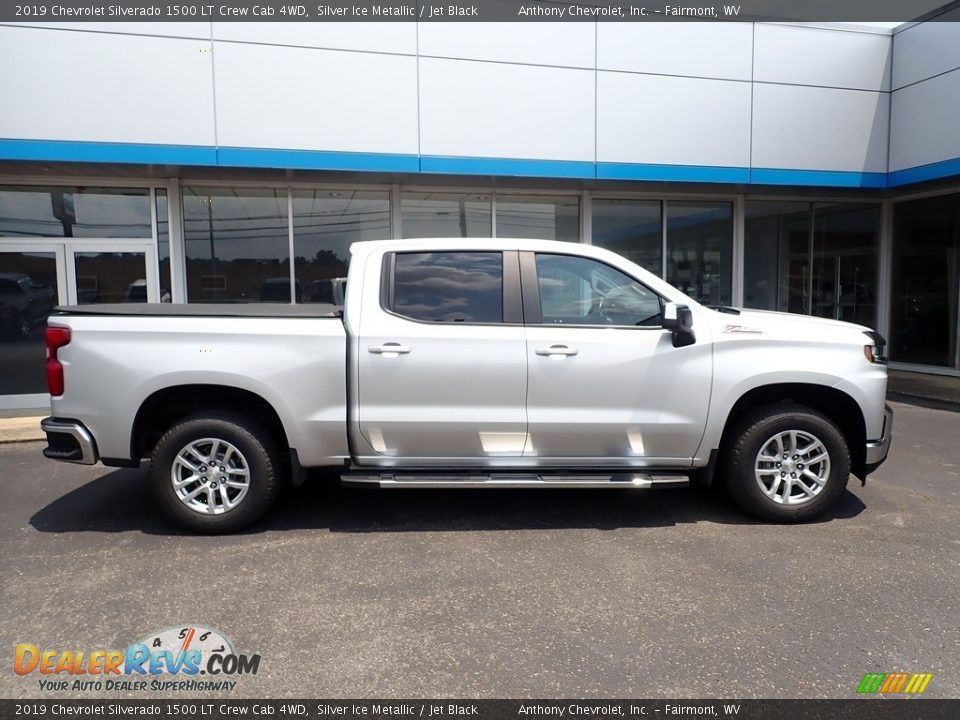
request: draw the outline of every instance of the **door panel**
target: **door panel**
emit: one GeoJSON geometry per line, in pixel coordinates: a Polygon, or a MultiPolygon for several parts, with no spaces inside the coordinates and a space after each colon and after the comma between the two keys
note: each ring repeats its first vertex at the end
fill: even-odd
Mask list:
{"type": "Polygon", "coordinates": [[[527,327],[529,380],[527,406],[530,438],[524,455],[544,462],[567,463],[576,458],[578,464],[687,465],[703,434],[710,388],[712,358],[709,343],[703,342],[683,348],[673,348],[670,332],[659,328],[659,298],[644,286],[615,269],[591,259],[538,255],[536,261],[542,324],[527,327]]]}
{"type": "Polygon", "coordinates": [[[526,346],[523,325],[494,322],[510,312],[507,287],[519,284],[515,253],[507,253],[509,268],[501,266],[500,252],[449,253],[400,253],[388,255],[387,272],[396,273],[391,296],[385,299],[389,312],[382,309],[377,277],[368,274],[359,333],[357,351],[358,383],[358,417],[361,434],[376,455],[364,461],[387,464],[453,464],[476,465],[508,464],[522,455],[526,437],[526,346]]]}

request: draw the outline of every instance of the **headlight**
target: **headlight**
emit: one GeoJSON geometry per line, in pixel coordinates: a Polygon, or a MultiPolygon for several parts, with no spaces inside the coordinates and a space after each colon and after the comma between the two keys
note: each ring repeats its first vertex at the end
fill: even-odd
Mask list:
{"type": "Polygon", "coordinates": [[[868,362],[872,363],[885,364],[887,359],[884,353],[886,342],[882,335],[874,331],[866,331],[863,333],[870,338],[871,343],[864,346],[864,355],[868,362]]]}

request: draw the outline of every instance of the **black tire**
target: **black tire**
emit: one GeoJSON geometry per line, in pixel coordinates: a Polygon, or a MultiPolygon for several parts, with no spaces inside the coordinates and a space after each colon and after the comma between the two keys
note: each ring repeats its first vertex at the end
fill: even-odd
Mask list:
{"type": "MultiPolygon", "coordinates": [[[[799,404],[783,403],[755,409],[739,419],[731,429],[721,458],[726,487],[736,503],[750,515],[763,520],[778,522],[800,522],[816,518],[836,503],[845,489],[850,474],[850,453],[844,436],[833,422],[817,411],[799,404]],[[765,494],[756,475],[756,463],[761,450],[779,433],[796,430],[812,435],[821,442],[829,457],[829,471],[823,470],[824,482],[821,489],[812,497],[796,504],[779,503],[765,494]]],[[[799,498],[803,492],[801,488],[791,493],[799,498]]],[[[772,477],[768,489],[773,487],[776,477],[772,477]]],[[[802,477],[805,483],[813,487],[814,483],[802,477]]],[[[763,467],[779,467],[772,464],[763,467]]]]}
{"type": "MultiPolygon", "coordinates": [[[[150,458],[150,482],[155,496],[164,512],[180,526],[201,533],[214,534],[235,532],[256,522],[273,504],[278,494],[281,483],[281,463],[277,445],[271,434],[254,421],[240,414],[223,412],[191,416],[170,428],[158,441],[150,458]],[[248,485],[245,494],[236,506],[214,515],[192,509],[178,497],[172,479],[174,464],[180,451],[193,442],[205,438],[213,438],[233,445],[240,454],[248,471],[248,485]]],[[[203,492],[206,504],[209,505],[210,496],[203,492]]],[[[190,486],[196,489],[198,483],[190,486]]]]}

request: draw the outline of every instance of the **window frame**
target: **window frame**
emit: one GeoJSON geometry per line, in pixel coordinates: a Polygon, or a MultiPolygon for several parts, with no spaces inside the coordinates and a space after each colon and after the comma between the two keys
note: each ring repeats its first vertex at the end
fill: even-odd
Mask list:
{"type": "Polygon", "coordinates": [[[630,278],[658,299],[660,306],[661,322],[667,298],[636,277],[599,259],[572,252],[547,252],[523,251],[519,254],[525,325],[533,327],[597,329],[623,329],[641,331],[664,330],[662,323],[657,325],[576,324],[572,323],[544,323],[540,299],[539,280],[536,265],[536,255],[573,257],[595,262],[630,278]]]}
{"type": "Polygon", "coordinates": [[[524,318],[521,296],[520,268],[517,251],[478,247],[469,249],[447,250],[423,250],[389,251],[384,253],[381,265],[380,307],[383,312],[406,321],[427,325],[454,326],[523,326],[524,318]],[[409,316],[396,311],[394,305],[396,262],[397,255],[408,255],[430,253],[481,253],[498,253],[501,257],[502,279],[502,319],[498,322],[480,322],[472,321],[454,322],[435,320],[426,320],[409,316]]]}

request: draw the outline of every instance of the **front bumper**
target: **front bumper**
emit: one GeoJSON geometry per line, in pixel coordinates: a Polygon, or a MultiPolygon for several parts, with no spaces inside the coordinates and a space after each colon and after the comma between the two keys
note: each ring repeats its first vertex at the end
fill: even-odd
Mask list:
{"type": "Polygon", "coordinates": [[[892,439],[893,421],[893,410],[889,404],[885,405],[884,419],[882,427],[881,438],[877,440],[871,440],[866,443],[865,470],[865,474],[869,474],[879,467],[886,459],[888,455],[892,439]]]}
{"type": "Polygon", "coordinates": [[[41,420],[41,429],[46,433],[48,445],[42,452],[45,457],[59,461],[90,465],[96,464],[98,457],[96,443],[92,435],[83,424],[75,420],[49,417],[41,420]]]}

